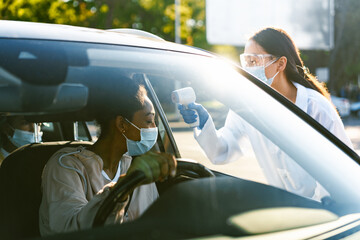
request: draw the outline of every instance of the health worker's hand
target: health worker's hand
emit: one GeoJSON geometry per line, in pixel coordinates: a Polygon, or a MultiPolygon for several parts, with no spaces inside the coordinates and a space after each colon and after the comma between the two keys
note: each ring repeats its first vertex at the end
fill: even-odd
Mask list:
{"type": "Polygon", "coordinates": [[[190,124],[196,122],[197,116],[198,118],[197,113],[199,116],[199,127],[201,130],[204,126],[209,117],[209,114],[205,108],[200,104],[194,103],[190,103],[187,107],[187,108],[183,105],[179,104],[178,107],[185,123],[190,124]]]}
{"type": "Polygon", "coordinates": [[[157,153],[149,151],[145,154],[138,156],[133,159],[129,169],[127,173],[128,174],[135,171],[141,171],[145,174],[146,178],[141,184],[145,184],[150,183],[157,181],[162,181],[166,179],[169,175],[173,177],[175,176],[177,163],[175,157],[169,154],[165,153],[157,153]]]}

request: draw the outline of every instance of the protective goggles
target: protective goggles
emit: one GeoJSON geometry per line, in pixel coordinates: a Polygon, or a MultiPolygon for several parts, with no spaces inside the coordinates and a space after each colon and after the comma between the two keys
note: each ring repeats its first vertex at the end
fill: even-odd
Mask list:
{"type": "Polygon", "coordinates": [[[277,57],[273,55],[269,54],[250,54],[244,53],[240,55],[240,60],[242,68],[243,67],[254,67],[261,66],[266,67],[266,64],[270,61],[275,59],[276,62],[277,58],[277,57]]]}

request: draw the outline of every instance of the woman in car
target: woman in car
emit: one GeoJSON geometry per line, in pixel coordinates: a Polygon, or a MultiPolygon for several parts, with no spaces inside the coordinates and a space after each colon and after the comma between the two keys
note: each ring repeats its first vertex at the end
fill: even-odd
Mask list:
{"type": "Polygon", "coordinates": [[[106,220],[106,224],[132,220],[141,215],[154,200],[159,196],[154,182],[165,179],[168,175],[174,176],[176,169],[176,162],[174,157],[168,154],[151,152],[149,151],[156,143],[158,131],[154,121],[155,115],[153,104],[147,96],[146,88],[123,76],[114,88],[120,89],[117,93],[118,100],[107,107],[106,111],[98,119],[101,131],[98,140],[91,147],[67,148],[61,149],[50,158],[43,172],[42,179],[42,186],[43,196],[39,212],[40,218],[40,231],[42,235],[49,235],[54,233],[86,229],[91,227],[96,213],[104,199],[108,196],[109,191],[115,182],[126,182],[128,174],[137,171],[142,171],[146,177],[141,186],[137,186],[133,192],[126,216],[124,216],[124,208],[128,200],[124,198],[117,206],[106,220]]]}
{"type": "MultiPolygon", "coordinates": [[[[327,91],[308,70],[304,65],[300,57],[299,52],[289,35],[281,29],[265,28],[253,35],[246,44],[244,54],[240,55],[242,67],[249,72],[272,87],[316,120],[351,148],[353,148],[352,144],[345,132],[343,124],[340,118],[331,102],[327,91]]],[[[239,116],[230,110],[223,128],[216,130],[211,117],[202,105],[194,103],[188,105],[188,110],[180,105],[179,109],[186,123],[194,123],[199,116],[200,127],[195,131],[195,138],[203,149],[210,160],[215,164],[224,164],[238,159],[243,153],[241,142],[241,138],[248,137],[260,166],[269,184],[276,186],[301,195],[319,200],[328,193],[306,172],[274,144],[239,116]]]]}

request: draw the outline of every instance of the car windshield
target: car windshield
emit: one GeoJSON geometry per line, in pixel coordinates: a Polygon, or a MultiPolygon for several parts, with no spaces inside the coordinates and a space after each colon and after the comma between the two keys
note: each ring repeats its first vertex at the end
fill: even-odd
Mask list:
{"type": "MultiPolygon", "coordinates": [[[[182,157],[196,161],[215,171],[241,178],[275,186],[296,194],[319,201],[325,197],[331,202],[336,202],[338,206],[356,206],[360,203],[360,194],[352,189],[360,187],[360,169],[357,163],[330,141],[276,100],[260,87],[241,74],[237,67],[219,58],[164,50],[124,46],[69,42],[20,40],[10,40],[2,39],[1,44],[12,45],[7,49],[9,57],[6,63],[1,63],[0,76],[2,83],[16,84],[18,78],[24,78],[17,73],[24,66],[16,63],[37,59],[45,64],[55,53],[51,51],[46,54],[40,54],[45,49],[53,49],[65,59],[65,66],[57,69],[56,76],[67,83],[80,83],[85,85],[108,84],[119,79],[119,75],[125,75],[147,84],[148,91],[154,90],[165,115],[161,117],[158,110],[158,125],[164,150],[182,157]],[[226,129],[220,129],[225,125],[233,125],[241,131],[241,136],[236,136],[230,147],[234,149],[231,156],[227,156],[227,162],[211,162],[211,149],[222,148],[221,141],[217,143],[203,141],[210,151],[204,151],[204,146],[199,144],[199,130],[184,123],[176,104],[172,102],[172,91],[191,86],[196,94],[196,103],[202,104],[207,110],[214,123],[215,128],[227,134],[226,129]],[[304,189],[304,184],[313,185],[312,189],[304,189]],[[291,170],[298,173],[295,177],[291,174],[291,170]],[[167,131],[168,123],[173,133],[167,131]],[[171,135],[175,136],[175,144],[171,135]]],[[[39,71],[35,66],[32,71],[39,71]]],[[[345,207],[338,211],[346,211],[345,207]]],[[[27,81],[32,81],[30,76],[27,81]]]]}

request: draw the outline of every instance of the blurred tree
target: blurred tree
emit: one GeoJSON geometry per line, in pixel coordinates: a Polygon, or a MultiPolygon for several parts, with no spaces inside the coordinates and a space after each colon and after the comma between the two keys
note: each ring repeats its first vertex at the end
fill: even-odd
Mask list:
{"type": "Polygon", "coordinates": [[[354,84],[358,85],[358,76],[360,73],[360,33],[359,29],[360,21],[360,0],[335,0],[335,45],[330,54],[329,69],[330,67],[330,81],[328,85],[330,90],[337,91],[343,86],[350,84],[354,84]]]}
{"type": "MultiPolygon", "coordinates": [[[[91,18],[90,25],[94,27],[106,29],[115,28],[133,28],[147,31],[173,42],[175,38],[175,0],[99,0],[95,1],[87,0],[94,4],[95,16],[91,18]]],[[[181,35],[182,43],[190,45],[195,45],[204,48],[208,48],[209,46],[206,41],[205,34],[205,0],[181,0],[180,13],[181,11],[181,35]]]]}
{"type": "MultiPolygon", "coordinates": [[[[132,28],[144,30],[155,34],[169,41],[174,41],[175,37],[174,33],[175,15],[175,0],[0,0],[0,19],[15,20],[64,24],[84,26],[107,29],[114,28],[132,28]]],[[[205,33],[205,0],[181,0],[180,13],[181,11],[181,38],[183,43],[209,49],[210,47],[207,43],[205,33]]]]}
{"type": "Polygon", "coordinates": [[[17,20],[38,22],[57,23],[61,24],[82,25],[86,25],[86,20],[94,15],[93,8],[91,1],[81,0],[0,0],[0,19],[11,20],[17,20]]]}

